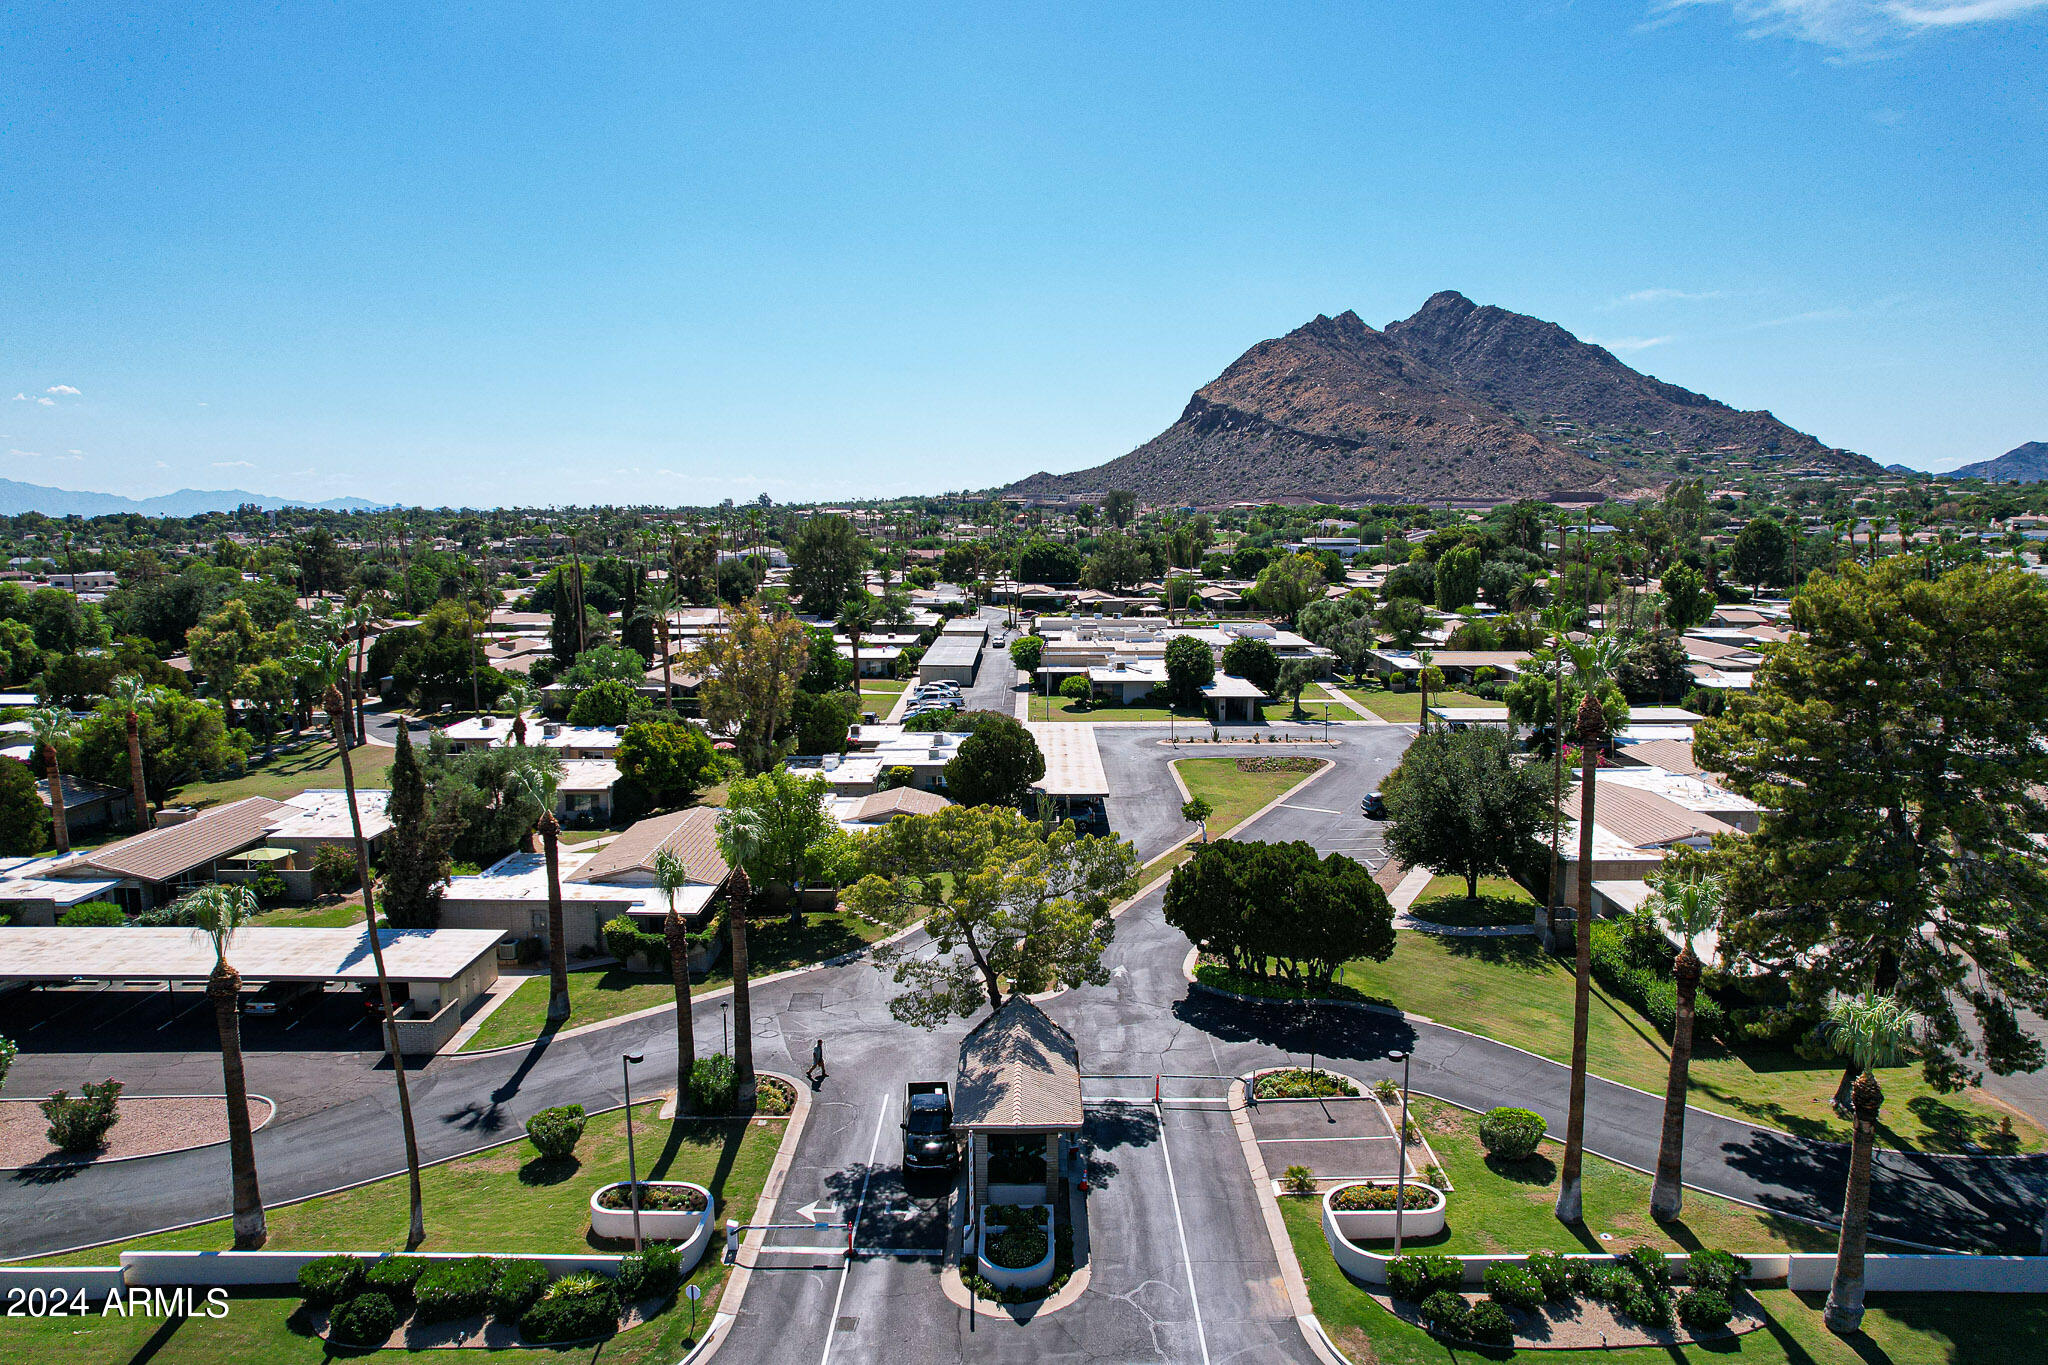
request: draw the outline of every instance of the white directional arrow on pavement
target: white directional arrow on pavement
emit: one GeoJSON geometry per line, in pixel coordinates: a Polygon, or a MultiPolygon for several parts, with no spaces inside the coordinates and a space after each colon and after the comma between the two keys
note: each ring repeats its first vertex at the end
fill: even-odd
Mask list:
{"type": "Polygon", "coordinates": [[[815,1201],[797,1209],[800,1216],[819,1226],[836,1224],[839,1220],[839,1210],[836,1205],[826,1204],[821,1201],[815,1201]]]}

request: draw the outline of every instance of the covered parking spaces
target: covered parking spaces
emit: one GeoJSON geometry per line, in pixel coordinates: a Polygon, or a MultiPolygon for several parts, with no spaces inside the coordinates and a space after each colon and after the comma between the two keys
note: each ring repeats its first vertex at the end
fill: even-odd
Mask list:
{"type": "Polygon", "coordinates": [[[1110,791],[1093,724],[1026,721],[1026,725],[1045,760],[1045,774],[1033,787],[1054,801],[1062,816],[1073,820],[1085,830],[1107,832],[1108,824],[1103,805],[1110,791]]]}
{"type": "MultiPolygon", "coordinates": [[[[216,962],[211,939],[199,929],[175,927],[0,928],[0,1029],[28,1051],[157,1051],[203,1044],[213,1029],[203,990],[216,962]]],[[[227,956],[243,977],[245,1025],[251,1047],[370,1050],[381,1047],[371,1011],[377,1000],[375,963],[366,932],[355,928],[249,928],[233,934],[227,956]]],[[[464,1015],[497,979],[497,930],[380,930],[379,937],[394,995],[402,1001],[396,1021],[401,1049],[408,1055],[432,1055],[454,1034],[464,1015]]]]}

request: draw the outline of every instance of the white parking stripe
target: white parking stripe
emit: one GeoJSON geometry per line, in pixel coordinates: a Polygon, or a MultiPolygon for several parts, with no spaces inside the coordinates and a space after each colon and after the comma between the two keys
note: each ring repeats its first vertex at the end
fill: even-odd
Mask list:
{"type": "Polygon", "coordinates": [[[1197,1289],[1181,1211],[1162,1109],[1158,1113],[1160,1146],[1165,1163],[1170,1195],[1173,1203],[1190,1298],[1190,1306],[1194,1317],[1203,1365],[1209,1365],[1210,1359],[1197,1289]]]}

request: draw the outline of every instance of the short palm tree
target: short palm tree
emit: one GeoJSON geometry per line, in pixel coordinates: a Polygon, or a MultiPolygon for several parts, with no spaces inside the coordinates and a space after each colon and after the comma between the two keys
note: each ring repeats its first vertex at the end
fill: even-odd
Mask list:
{"type": "Polygon", "coordinates": [[[109,694],[123,712],[125,721],[135,827],[138,832],[146,831],[153,827],[154,821],[147,795],[144,762],[139,730],[141,710],[152,700],[153,690],[143,678],[132,673],[114,678],[109,694]]]}
{"type": "Polygon", "coordinates": [[[732,957],[732,997],[734,1036],[734,1063],[738,1111],[751,1114],[756,1104],[756,1082],[752,1055],[748,952],[746,936],[746,919],[753,889],[745,865],[756,858],[767,835],[759,816],[755,812],[728,808],[719,814],[716,833],[722,856],[732,870],[727,886],[729,939],[732,957]]]}
{"type": "Polygon", "coordinates": [[[676,1003],[677,1059],[677,1113],[688,1113],[693,1109],[689,1083],[695,1060],[694,1022],[692,1017],[688,930],[676,908],[676,895],[689,881],[687,868],[682,859],[670,849],[664,848],[656,853],[654,861],[655,882],[667,905],[664,930],[676,1003]]]}
{"type": "Polygon", "coordinates": [[[191,894],[196,923],[211,938],[217,961],[208,981],[207,994],[214,1007],[221,1049],[223,1080],[227,1111],[233,1194],[233,1236],[236,1250],[260,1249],[268,1236],[258,1180],[239,1027],[240,975],[225,956],[233,934],[257,912],[256,896],[245,886],[214,883],[191,894]]]}
{"type": "Polygon", "coordinates": [[[1866,1243],[1868,1230],[1871,1168],[1877,1122],[1883,1100],[1883,1091],[1873,1072],[1880,1067],[1900,1064],[1924,1025],[1923,1017],[1889,995],[1866,993],[1853,996],[1837,995],[1831,1002],[1822,1029],[1823,1038],[1840,1054],[1846,1056],[1860,1073],[1851,1092],[1854,1117],[1850,1162],[1835,1268],[1824,1312],[1824,1324],[1839,1336],[1858,1331],[1864,1312],[1866,1243]]]}
{"type": "Polygon", "coordinates": [[[1430,686],[1432,674],[1437,672],[1433,662],[1433,651],[1426,649],[1417,651],[1416,657],[1418,664],[1418,679],[1420,690],[1419,730],[1424,732],[1428,730],[1430,686]]]}
{"type": "Polygon", "coordinates": [[[1568,1224],[1583,1222],[1582,1176],[1590,1017],[1593,839],[1598,751],[1607,734],[1606,718],[1598,696],[1599,686],[1614,674],[1623,654],[1623,640],[1612,634],[1595,637],[1583,643],[1564,642],[1582,693],[1575,719],[1581,758],[1581,793],[1579,871],[1575,912],[1575,968],[1574,1039],[1570,1077],[1567,1135],[1555,1215],[1568,1224]]]}
{"type": "Polygon", "coordinates": [[[503,702],[512,710],[511,732],[515,744],[523,747],[526,743],[527,731],[526,713],[540,704],[540,693],[528,678],[516,677],[507,686],[503,694],[503,702]]]}
{"type": "Polygon", "coordinates": [[[1693,1046],[1696,993],[1703,967],[1694,947],[1695,939],[1718,926],[1725,894],[1720,880],[1710,874],[1668,878],[1659,884],[1649,907],[1667,928],[1681,939],[1673,961],[1676,1007],[1659,1156],[1650,1206],[1653,1217],[1661,1221],[1675,1220],[1681,1212],[1683,1196],[1682,1167],[1686,1103],[1693,1046]]]}
{"type": "Polygon", "coordinates": [[[547,872],[549,949],[551,989],[547,1018],[553,1024],[568,1018],[572,1010],[567,985],[565,929],[559,863],[559,823],[554,813],[556,778],[545,772],[531,767],[517,770],[507,778],[507,796],[536,811],[533,828],[540,838],[547,872]]]}
{"type": "Polygon", "coordinates": [[[70,849],[61,771],[60,746],[70,736],[73,721],[69,713],[59,707],[41,706],[30,713],[29,722],[36,745],[44,760],[50,795],[53,844],[57,854],[66,854],[70,849]]]}

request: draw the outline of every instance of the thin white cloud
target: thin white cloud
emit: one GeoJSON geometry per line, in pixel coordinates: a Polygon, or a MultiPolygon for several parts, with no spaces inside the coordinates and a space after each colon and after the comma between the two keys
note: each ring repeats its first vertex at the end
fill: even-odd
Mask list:
{"type": "Polygon", "coordinates": [[[234,468],[256,468],[254,463],[244,460],[236,460],[234,461],[220,461],[212,462],[211,467],[219,469],[234,468]]]}
{"type": "Polygon", "coordinates": [[[11,449],[7,452],[10,456],[24,458],[41,458],[41,453],[39,452],[17,449],[11,449]]]}
{"type": "Polygon", "coordinates": [[[1882,52],[1887,45],[1928,32],[2006,21],[2048,9],[2048,0],[1652,0],[1652,26],[1669,22],[1687,10],[1726,6],[1747,37],[1783,35],[1835,49],[1839,53],[1866,56],[1882,52]]]}
{"type": "Polygon", "coordinates": [[[34,402],[43,406],[55,406],[55,400],[46,396],[33,396],[23,392],[18,392],[11,401],[24,402],[34,402]]]}
{"type": "Polygon", "coordinates": [[[1719,290],[1690,291],[1676,288],[1648,288],[1630,292],[1610,302],[1606,307],[1613,308],[1634,305],[1712,300],[1727,297],[1727,291],[1719,290]]]}
{"type": "Polygon", "coordinates": [[[1675,338],[1669,335],[1649,337],[1585,338],[1592,344],[1603,347],[1611,352],[1622,353],[1638,352],[1671,343],[1675,338]]]}
{"type": "Polygon", "coordinates": [[[81,396],[81,390],[68,385],[61,384],[47,387],[45,391],[49,395],[81,396]]]}

